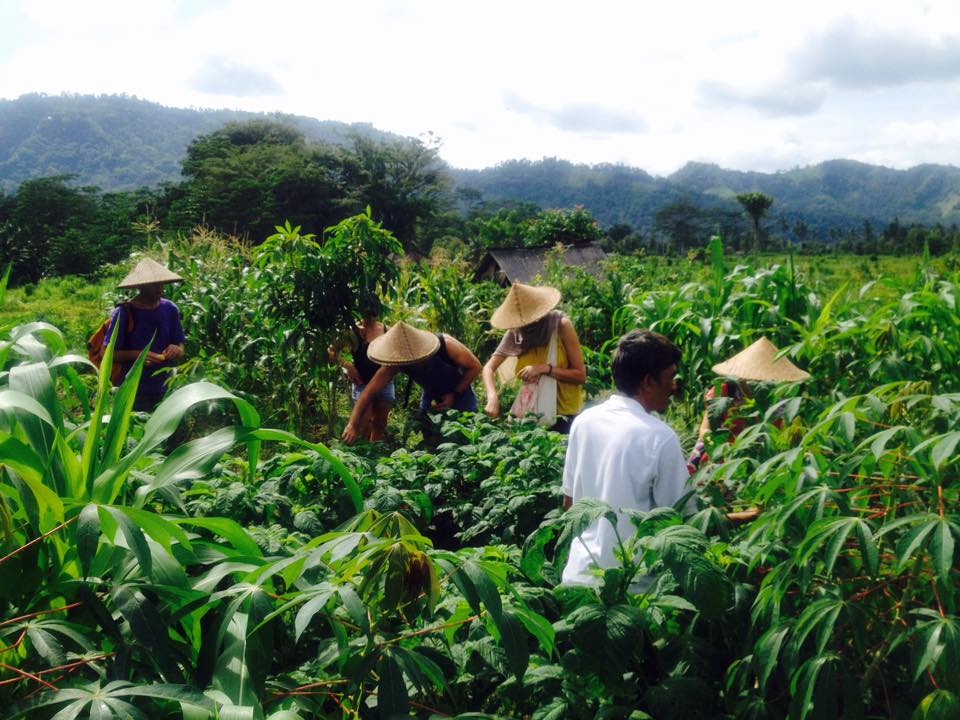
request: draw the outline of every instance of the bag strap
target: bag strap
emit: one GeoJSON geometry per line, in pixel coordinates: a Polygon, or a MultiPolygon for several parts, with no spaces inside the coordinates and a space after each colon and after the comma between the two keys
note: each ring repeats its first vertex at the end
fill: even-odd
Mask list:
{"type": "Polygon", "coordinates": [[[448,352],[445,340],[444,333],[436,333],[439,340],[439,348],[438,353],[442,359],[443,359],[449,364],[454,364],[451,359],[448,352]]]}

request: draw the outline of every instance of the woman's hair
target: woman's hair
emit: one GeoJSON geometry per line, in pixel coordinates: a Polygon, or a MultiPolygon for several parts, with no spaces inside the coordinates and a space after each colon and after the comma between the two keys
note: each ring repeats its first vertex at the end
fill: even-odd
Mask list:
{"type": "Polygon", "coordinates": [[[612,361],[612,372],[615,385],[619,391],[629,396],[635,395],[646,377],[650,375],[657,375],[671,365],[678,363],[681,357],[681,350],[663,335],[646,329],[635,329],[620,337],[612,361]]]}
{"type": "Polygon", "coordinates": [[[377,294],[370,292],[365,292],[360,296],[359,307],[361,315],[365,317],[381,317],[384,310],[383,303],[377,294]]]}

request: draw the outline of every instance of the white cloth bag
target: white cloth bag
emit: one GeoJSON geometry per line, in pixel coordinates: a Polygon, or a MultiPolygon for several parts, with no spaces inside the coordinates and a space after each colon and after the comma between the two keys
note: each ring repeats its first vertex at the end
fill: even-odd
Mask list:
{"type": "MultiPolygon", "coordinates": [[[[522,383],[515,400],[510,411],[514,417],[521,418],[530,413],[536,414],[541,425],[550,426],[555,423],[557,414],[557,380],[550,375],[542,374],[535,381],[522,383]]],[[[557,360],[557,334],[555,330],[551,335],[548,347],[547,358],[548,363],[556,368],[557,360]]],[[[514,374],[516,365],[515,358],[511,358],[515,361],[512,364],[514,374]]]]}

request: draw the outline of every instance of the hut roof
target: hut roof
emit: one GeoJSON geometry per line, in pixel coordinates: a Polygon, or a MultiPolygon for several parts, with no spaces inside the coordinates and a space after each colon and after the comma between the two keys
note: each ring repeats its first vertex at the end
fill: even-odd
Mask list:
{"type": "MultiPolygon", "coordinates": [[[[490,248],[481,260],[474,273],[474,279],[493,279],[505,286],[517,281],[528,284],[536,275],[544,273],[547,254],[554,249],[555,245],[545,245],[532,247],[514,248],[498,247],[490,248]]],[[[607,256],[596,243],[581,243],[564,246],[563,262],[568,265],[581,267],[592,274],[597,274],[601,268],[601,263],[607,256]]]]}

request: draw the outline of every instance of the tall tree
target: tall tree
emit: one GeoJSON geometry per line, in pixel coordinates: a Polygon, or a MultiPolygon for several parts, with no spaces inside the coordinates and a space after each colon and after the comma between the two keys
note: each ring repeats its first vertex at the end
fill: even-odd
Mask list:
{"type": "Polygon", "coordinates": [[[755,191],[738,194],[736,198],[750,218],[753,224],[755,250],[759,251],[762,249],[760,221],[774,201],[772,197],[761,192],[755,191]]]}
{"type": "Polygon", "coordinates": [[[396,142],[378,142],[359,135],[354,135],[345,166],[347,181],[360,205],[370,207],[374,219],[378,220],[400,240],[406,250],[414,250],[424,254],[429,251],[426,233],[417,231],[424,224],[428,222],[453,202],[449,190],[452,184],[446,164],[439,158],[437,145],[429,145],[412,138],[396,142]]]}
{"type": "Polygon", "coordinates": [[[189,146],[182,170],[187,179],[182,185],[168,188],[166,197],[167,225],[189,227],[202,222],[223,232],[248,236],[258,243],[271,233],[279,219],[290,219],[313,231],[319,232],[338,221],[346,214],[360,211],[359,203],[348,198],[344,178],[344,160],[342,151],[331,146],[307,143],[300,131],[283,123],[269,120],[256,120],[240,123],[231,123],[212,133],[199,137],[189,146]]]}

